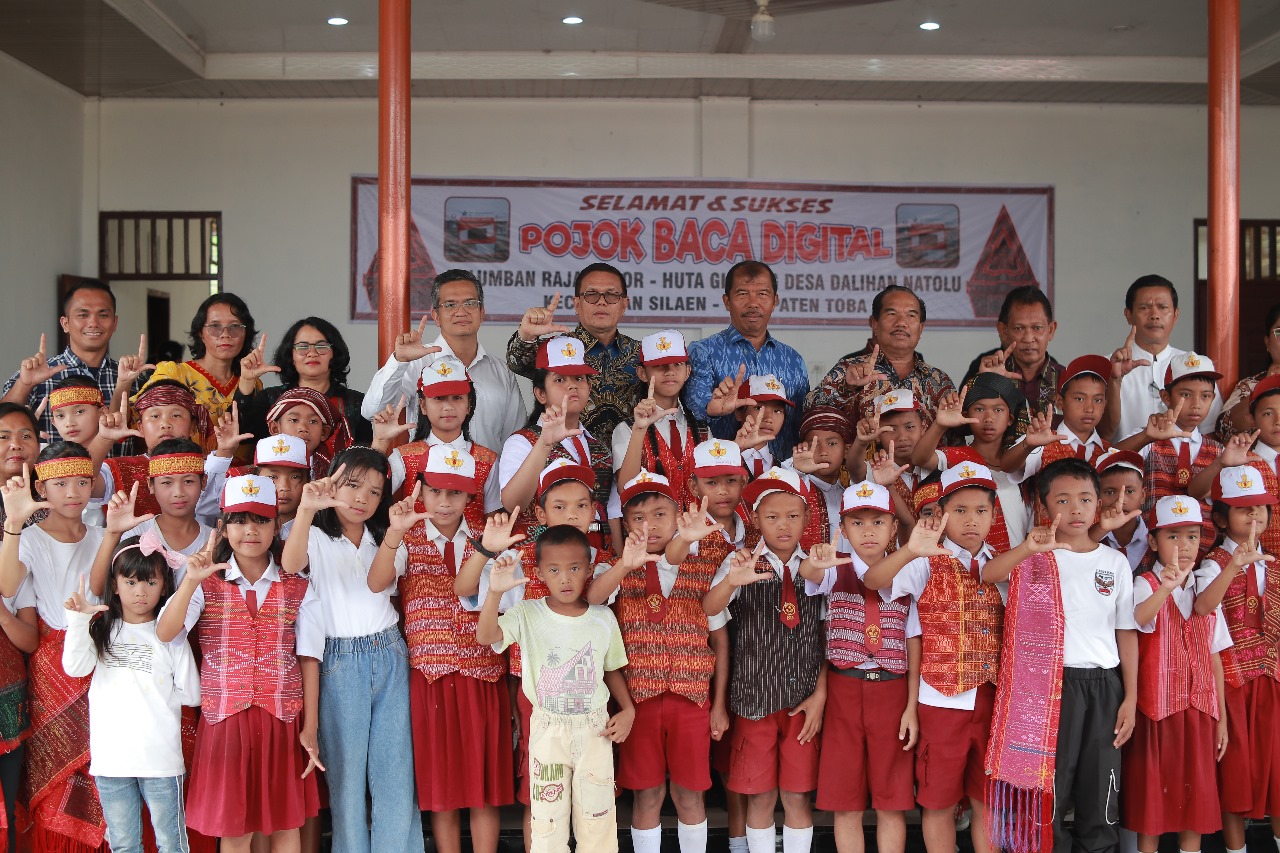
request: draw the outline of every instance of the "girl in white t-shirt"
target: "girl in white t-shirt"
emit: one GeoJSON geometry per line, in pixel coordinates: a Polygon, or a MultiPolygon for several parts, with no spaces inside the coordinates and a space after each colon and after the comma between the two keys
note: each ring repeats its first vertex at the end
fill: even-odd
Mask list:
{"type": "Polygon", "coordinates": [[[171,562],[186,561],[181,555],[171,556],[154,530],[124,541],[114,552],[102,604],[87,599],[88,579],[84,578],[85,591],[75,590],[65,604],[68,626],[61,664],[70,677],[93,676],[89,691],[90,773],[94,776],[112,850],[142,849],[141,803],[146,802],[160,853],[187,849],[183,789],[185,769],[181,740],[181,706],[200,704],[199,675],[190,645],[184,638],[165,644],[156,637],[156,613],[174,588],[171,562]]]}
{"type": "Polygon", "coordinates": [[[391,602],[393,587],[375,593],[369,589],[368,575],[375,556],[383,548],[392,496],[387,458],[371,448],[355,447],[343,451],[333,460],[328,476],[306,484],[280,563],[292,575],[307,570],[319,601],[326,637],[321,673],[319,746],[330,795],[334,849],[421,853],[423,846],[420,816],[415,802],[407,645],[398,627],[398,615],[391,602]],[[371,798],[376,817],[370,830],[366,798],[371,798]]]}

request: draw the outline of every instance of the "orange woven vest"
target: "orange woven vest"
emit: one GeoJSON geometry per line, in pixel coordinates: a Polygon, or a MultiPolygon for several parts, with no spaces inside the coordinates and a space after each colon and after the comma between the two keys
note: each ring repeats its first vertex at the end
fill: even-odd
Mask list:
{"type": "MultiPolygon", "coordinates": [[[[1212,670],[1210,650],[1216,614],[1197,615],[1193,612],[1189,619],[1184,618],[1171,595],[1166,600],[1157,614],[1155,631],[1139,633],[1138,709],[1151,720],[1160,721],[1191,706],[1217,720],[1219,715],[1218,700],[1212,670]]],[[[1151,571],[1142,575],[1140,580],[1149,583],[1153,593],[1160,588],[1160,581],[1151,571]]]]}
{"type": "MultiPolygon", "coordinates": [[[[484,489],[497,458],[495,453],[489,449],[472,442],[470,453],[475,461],[477,491],[468,501],[464,509],[464,518],[470,530],[477,533],[483,531],[486,517],[484,489]]],[[[405,479],[395,496],[395,500],[402,500],[411,493],[419,473],[425,468],[429,447],[426,442],[413,442],[398,448],[405,468],[405,479]]],[[[415,510],[422,511],[422,504],[420,500],[415,510]]]]}
{"type": "Polygon", "coordinates": [[[921,678],[943,695],[955,696],[988,682],[995,684],[998,677],[1004,606],[995,584],[974,582],[966,568],[955,557],[929,557],[930,577],[917,604],[922,631],[923,653],[921,667],[921,678]]]}
{"type": "Polygon", "coordinates": [[[668,692],[682,696],[701,706],[709,699],[709,684],[715,668],[714,654],[708,644],[708,621],[700,603],[710,587],[714,572],[709,563],[699,560],[686,560],[680,567],[668,601],[667,610],[663,622],[648,621],[644,567],[633,570],[622,580],[615,608],[629,662],[624,672],[633,701],[638,702],[668,692]]]}
{"type": "MultiPolygon", "coordinates": [[[[1266,563],[1263,597],[1264,623],[1262,630],[1245,626],[1247,601],[1245,576],[1240,572],[1229,584],[1221,605],[1233,645],[1220,653],[1226,685],[1241,687],[1247,682],[1264,675],[1280,680],[1277,667],[1277,654],[1280,647],[1280,563],[1266,563]]],[[[1223,547],[1216,547],[1205,557],[1224,569],[1232,557],[1223,547]]]]}

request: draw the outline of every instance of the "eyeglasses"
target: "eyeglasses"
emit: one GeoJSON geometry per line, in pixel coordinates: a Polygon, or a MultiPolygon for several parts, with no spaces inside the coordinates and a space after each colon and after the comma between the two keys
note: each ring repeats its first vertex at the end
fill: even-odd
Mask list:
{"type": "Polygon", "coordinates": [[[1280,327],[1271,330],[1270,335],[1275,337],[1280,338],[1280,327]]]}
{"type": "Polygon", "coordinates": [[[309,351],[314,350],[317,354],[322,355],[331,352],[333,348],[332,344],[325,342],[309,343],[311,342],[301,342],[292,346],[292,350],[299,354],[305,354],[309,351]]]}
{"type": "Polygon", "coordinates": [[[481,300],[473,298],[461,301],[445,301],[438,304],[441,310],[452,312],[462,308],[471,311],[477,310],[481,308],[483,304],[481,300]]]}
{"type": "Polygon", "coordinates": [[[588,291],[580,294],[580,298],[591,304],[596,304],[600,303],[602,299],[609,305],[615,305],[626,297],[623,293],[615,291],[604,292],[596,291],[588,291]]]}
{"type": "Polygon", "coordinates": [[[226,325],[215,323],[207,323],[202,327],[211,337],[218,338],[225,336],[234,338],[243,336],[246,332],[246,325],[238,323],[226,325]]]}

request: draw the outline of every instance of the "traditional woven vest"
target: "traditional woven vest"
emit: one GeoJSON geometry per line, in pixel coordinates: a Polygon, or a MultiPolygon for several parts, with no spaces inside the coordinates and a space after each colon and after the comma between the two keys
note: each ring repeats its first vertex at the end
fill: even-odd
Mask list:
{"type": "MultiPolygon", "coordinates": [[[[468,501],[464,509],[464,518],[470,530],[478,532],[484,530],[486,514],[484,489],[487,479],[491,475],[497,456],[492,450],[472,442],[470,452],[475,462],[477,488],[475,493],[468,501]]],[[[402,500],[412,492],[415,481],[426,465],[429,446],[426,442],[413,442],[399,447],[401,458],[405,468],[405,479],[395,496],[395,500],[402,500]]],[[[422,512],[423,505],[420,500],[415,509],[422,512]]]]}
{"type": "Polygon", "coordinates": [[[917,607],[922,630],[923,653],[921,667],[921,678],[945,696],[955,696],[989,682],[995,684],[998,676],[1004,607],[997,587],[991,583],[980,584],[971,577],[968,568],[952,556],[929,557],[930,575],[917,607]]]}
{"type": "MultiPolygon", "coordinates": [[[[581,436],[591,460],[590,466],[596,475],[596,485],[593,495],[595,502],[601,507],[607,506],[613,482],[613,461],[611,449],[592,436],[581,436]]],[[[557,444],[548,454],[547,463],[563,458],[575,464],[580,464],[561,444],[557,444]]],[[[541,427],[536,425],[518,430],[513,434],[523,436],[532,444],[536,444],[540,436],[541,427]]],[[[532,501],[525,516],[532,517],[532,501]]]]}
{"type": "MultiPolygon", "coordinates": [[[[408,552],[408,568],[399,581],[399,596],[404,615],[404,628],[410,656],[410,665],[421,672],[429,683],[447,674],[455,673],[489,682],[497,681],[506,669],[501,655],[474,639],[480,613],[466,610],[453,590],[455,570],[445,565],[441,553],[427,537],[424,525],[416,525],[405,534],[403,541],[408,552]]],[[[473,549],[469,541],[459,556],[463,562],[472,555],[473,549]]]]}
{"type": "Polygon", "coordinates": [[[762,556],[759,567],[768,569],[768,579],[740,587],[729,608],[735,630],[733,637],[733,671],[730,684],[730,708],[734,714],[755,721],[777,711],[795,707],[814,691],[824,657],[824,641],[822,625],[823,598],[805,594],[802,577],[795,573],[800,624],[792,630],[784,626],[778,615],[782,580],[762,556]]]}
{"type": "MultiPolygon", "coordinates": [[[[998,492],[997,491],[991,528],[985,541],[997,555],[1004,553],[1011,548],[1005,517],[998,492]]],[[[941,448],[947,460],[947,468],[953,468],[965,462],[980,464],[985,466],[988,464],[977,451],[968,446],[941,448]]],[[[1053,445],[1061,448],[1065,445],[1053,445]]]]}
{"type": "Polygon", "coordinates": [[[201,583],[206,605],[196,627],[202,655],[201,674],[202,710],[209,723],[217,723],[252,706],[261,707],[283,722],[292,722],[302,708],[303,696],[301,673],[296,654],[295,625],[309,582],[297,576],[287,575],[272,584],[255,617],[250,617],[243,594],[237,584],[214,574],[201,583]]]}
{"type": "Polygon", "coordinates": [[[888,671],[901,674],[907,670],[906,637],[906,625],[910,604],[910,596],[904,596],[889,602],[880,599],[879,605],[881,638],[879,652],[875,656],[867,649],[865,639],[865,596],[879,596],[879,592],[866,589],[851,565],[843,564],[837,567],[835,583],[828,597],[827,622],[827,658],[837,669],[847,669],[871,662],[888,671]]]}
{"type": "MultiPolygon", "coordinates": [[[[1270,562],[1265,564],[1265,587],[1263,591],[1264,622],[1262,630],[1245,626],[1245,618],[1247,605],[1246,580],[1243,573],[1237,574],[1230,583],[1220,605],[1234,645],[1220,653],[1225,683],[1233,687],[1240,687],[1261,675],[1280,680],[1277,664],[1277,655],[1280,648],[1280,563],[1270,562]]],[[[1224,570],[1232,557],[1223,547],[1215,547],[1206,557],[1224,570]]]]}
{"type": "Polygon", "coordinates": [[[5,754],[15,749],[28,732],[30,725],[27,698],[27,669],[24,654],[5,636],[0,638],[0,754],[5,754]]]}
{"type": "MultiPolygon", "coordinates": [[[[523,587],[523,600],[532,600],[544,598],[549,594],[549,589],[539,576],[536,555],[536,541],[531,538],[522,542],[513,549],[519,553],[523,575],[529,580],[523,587]]],[[[508,648],[508,670],[514,677],[520,677],[522,673],[520,650],[518,644],[513,643],[508,648]]],[[[592,562],[592,566],[603,564],[613,565],[618,558],[609,551],[598,549],[592,562]]]]}
{"type": "MultiPolygon", "coordinates": [[[[1263,485],[1267,493],[1273,495],[1280,494],[1280,479],[1267,461],[1251,452],[1247,463],[1259,471],[1263,479],[1263,485]]],[[[1263,550],[1272,554],[1280,553],[1280,511],[1271,511],[1269,525],[1259,538],[1259,542],[1263,550]]]]}
{"type": "Polygon", "coordinates": [[[715,667],[715,657],[708,643],[708,619],[700,603],[710,587],[714,572],[709,563],[699,560],[688,560],[680,565],[676,580],[667,599],[667,610],[661,622],[649,622],[644,567],[633,570],[622,580],[615,608],[629,663],[624,671],[633,702],[638,702],[669,692],[682,696],[701,706],[708,702],[710,681],[715,667]]]}
{"type": "MultiPolygon", "coordinates": [[[[1034,507],[1035,522],[1036,526],[1047,526],[1051,523],[1046,510],[1038,499],[1036,484],[1037,475],[1023,482],[1023,494],[1028,506],[1034,507]]],[[[1053,462],[1069,458],[1084,458],[1078,451],[1067,444],[1056,442],[1042,448],[1042,470],[1053,462]]],[[[1096,458],[1112,446],[1109,442],[1102,440],[1102,450],[1095,452],[1092,459],[1096,458]]],[[[991,545],[991,537],[986,540],[991,545]]],[[[1007,529],[1005,535],[1007,542],[1007,529]]]]}
{"type": "Polygon", "coordinates": [[[806,484],[806,494],[805,499],[809,509],[809,516],[800,538],[800,546],[807,552],[816,544],[822,542],[830,543],[832,535],[828,510],[824,496],[818,489],[810,484],[806,484]]]}
{"type": "MultiPolygon", "coordinates": [[[[1178,455],[1171,440],[1161,440],[1148,446],[1148,454],[1145,465],[1144,482],[1146,497],[1143,507],[1143,512],[1149,512],[1161,496],[1187,495],[1187,485],[1177,483],[1177,465],[1178,455]]],[[[1214,462],[1223,450],[1222,445],[1212,439],[1204,437],[1196,455],[1191,459],[1191,474],[1192,478],[1214,462]]],[[[1203,519],[1201,534],[1199,558],[1203,559],[1216,537],[1216,530],[1211,519],[1211,504],[1207,501],[1200,501],[1203,519]]]]}
{"type": "MultiPolygon", "coordinates": [[[[1151,633],[1139,632],[1138,709],[1151,720],[1160,721],[1191,706],[1217,720],[1219,715],[1218,700],[1213,676],[1210,649],[1216,614],[1196,615],[1194,611],[1188,620],[1183,615],[1170,595],[1157,613],[1155,630],[1151,633]]],[[[1136,582],[1148,582],[1153,593],[1160,589],[1160,580],[1149,571],[1136,582]]]]}
{"type": "Polygon", "coordinates": [[[689,501],[688,480],[694,469],[694,446],[709,439],[709,431],[706,425],[690,419],[686,416],[686,426],[681,437],[683,454],[678,459],[668,444],[667,425],[660,432],[656,426],[647,427],[642,447],[643,466],[646,470],[666,476],[682,505],[689,501]]]}
{"type": "Polygon", "coordinates": [[[149,456],[108,457],[104,463],[111,472],[114,480],[114,489],[128,493],[135,482],[139,485],[134,511],[136,515],[152,514],[159,515],[162,510],[148,487],[149,469],[149,456]]]}

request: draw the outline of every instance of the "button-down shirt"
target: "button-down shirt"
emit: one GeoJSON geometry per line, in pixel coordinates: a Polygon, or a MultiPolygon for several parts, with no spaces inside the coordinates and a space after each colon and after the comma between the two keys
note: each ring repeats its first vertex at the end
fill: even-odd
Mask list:
{"type": "MultiPolygon", "coordinates": [[[[1121,410],[1114,440],[1120,440],[1145,428],[1151,414],[1167,410],[1159,395],[1165,385],[1165,376],[1171,361],[1186,352],[1168,345],[1158,356],[1147,352],[1134,343],[1132,350],[1134,360],[1148,360],[1152,364],[1136,367],[1123,378],[1121,388],[1121,410]]],[[[1210,435],[1214,430],[1224,402],[1215,386],[1214,402],[1207,416],[1200,425],[1199,431],[1210,435]]]]}
{"type": "MultiPolygon", "coordinates": [[[[1189,576],[1184,583],[1171,591],[1170,596],[1184,620],[1191,617],[1197,593],[1197,584],[1195,576],[1189,576]]],[[[1216,654],[1234,645],[1220,604],[1214,611],[1214,618],[1213,632],[1210,639],[1210,654],[1216,654]]],[[[1144,580],[1134,584],[1133,595],[1133,605],[1135,609],[1154,594],[1149,584],[1144,580]]],[[[1155,617],[1148,623],[1136,625],[1139,631],[1145,633],[1153,633],[1157,626],[1159,610],[1155,617]]],[[[1151,570],[1155,576],[1159,578],[1165,569],[1158,559],[1151,570]]]]}
{"type": "MultiPolygon", "coordinates": [[[[476,393],[476,408],[469,425],[470,436],[481,446],[497,451],[508,436],[524,425],[526,414],[524,401],[514,376],[504,363],[478,345],[476,356],[466,368],[476,393]]],[[[361,406],[361,416],[371,421],[378,412],[397,403],[403,394],[407,402],[405,409],[406,423],[416,423],[420,413],[417,404],[417,386],[423,369],[438,358],[448,355],[456,357],[444,337],[440,336],[432,343],[442,351],[408,362],[398,362],[393,354],[372,379],[361,406]]]]}
{"type": "Polygon", "coordinates": [[[875,397],[892,389],[912,390],[923,413],[923,419],[926,425],[932,422],[939,402],[943,396],[956,390],[949,376],[943,371],[926,363],[921,354],[915,353],[913,369],[906,376],[899,376],[886,355],[882,351],[874,369],[888,378],[860,388],[851,387],[845,383],[846,372],[853,366],[865,364],[870,355],[850,355],[843,358],[834,365],[816,389],[807,396],[805,409],[817,406],[831,406],[845,411],[854,422],[873,414],[875,397]]]}
{"type": "MultiPolygon", "coordinates": [[[[1222,570],[1218,563],[1210,559],[1204,559],[1195,571],[1196,585],[1197,592],[1202,592],[1218,577],[1222,570]]],[[[1266,561],[1260,561],[1252,564],[1248,569],[1254,574],[1259,596],[1265,596],[1266,586],[1266,561]]],[[[1229,536],[1226,536],[1221,544],[1222,548],[1229,554],[1233,555],[1239,544],[1229,536]]]]}
{"type": "MultiPolygon", "coordinates": [[[[29,394],[26,405],[34,412],[62,380],[71,376],[87,376],[96,383],[102,395],[104,404],[110,404],[118,379],[118,362],[107,355],[96,369],[84,362],[69,347],[46,361],[49,366],[65,365],[69,368],[36,385],[29,394]]],[[[55,440],[58,434],[54,426],[51,411],[47,410],[40,415],[40,429],[55,440]]],[[[17,382],[20,374],[16,372],[6,381],[0,394],[7,394],[17,382]]],[[[127,455],[127,448],[124,443],[117,443],[110,452],[111,457],[127,455]]]]}
{"type": "MultiPolygon", "coordinates": [[[[637,380],[636,370],[641,360],[641,342],[618,332],[610,344],[603,343],[579,324],[569,335],[583,342],[585,363],[600,372],[589,377],[591,390],[590,399],[581,417],[582,425],[594,435],[610,440],[618,423],[629,418],[634,408],[634,391],[637,380]]],[[[521,339],[517,330],[510,338],[507,349],[507,366],[517,375],[532,379],[539,342],[527,342],[521,339]]]]}
{"type": "MultiPolygon", "coordinates": [[[[722,331],[688,345],[691,374],[684,388],[683,397],[695,417],[704,417],[715,387],[724,379],[736,377],[740,366],[745,365],[745,376],[773,374],[783,386],[787,397],[795,406],[786,408],[783,428],[769,444],[776,459],[788,458],[799,437],[798,432],[801,409],[810,386],[806,364],[799,352],[767,333],[763,344],[758,351],[735,327],[731,326],[722,331]]],[[[707,419],[714,437],[731,441],[740,425],[736,418],[732,414],[707,419]]]]}

